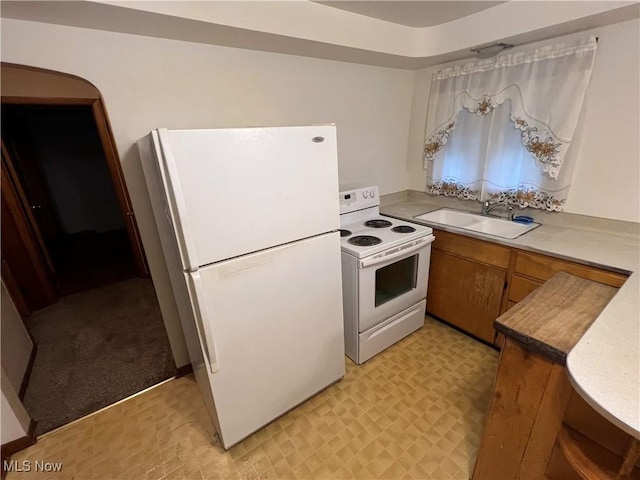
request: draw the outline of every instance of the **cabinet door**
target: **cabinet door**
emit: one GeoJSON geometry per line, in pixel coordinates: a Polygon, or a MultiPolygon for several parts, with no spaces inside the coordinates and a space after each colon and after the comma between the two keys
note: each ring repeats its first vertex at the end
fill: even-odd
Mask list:
{"type": "Polygon", "coordinates": [[[493,322],[498,316],[505,282],[506,270],[490,266],[445,253],[438,249],[432,249],[429,286],[427,297],[427,312],[444,320],[458,327],[487,342],[493,342],[495,332],[493,328],[493,322]]]}
{"type": "Polygon", "coordinates": [[[536,281],[514,274],[511,279],[511,284],[510,286],[508,300],[512,302],[517,303],[521,301],[540,286],[543,282],[536,281]]]}

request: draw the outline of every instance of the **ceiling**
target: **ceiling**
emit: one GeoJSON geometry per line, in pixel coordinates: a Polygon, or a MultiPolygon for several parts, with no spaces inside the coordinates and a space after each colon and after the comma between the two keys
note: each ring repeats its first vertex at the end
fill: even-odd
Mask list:
{"type": "Polygon", "coordinates": [[[472,1],[421,1],[417,0],[409,1],[399,0],[389,1],[377,0],[373,1],[365,0],[352,1],[346,0],[336,1],[316,1],[324,5],[397,24],[413,27],[427,27],[444,23],[461,18],[506,2],[502,1],[482,1],[478,0],[472,1]]]}
{"type": "Polygon", "coordinates": [[[332,1],[282,0],[139,1],[133,0],[21,1],[1,0],[1,19],[13,19],[199,43],[403,69],[417,69],[475,56],[470,49],[502,42],[520,45],[587,30],[640,17],[640,2],[611,0],[543,1],[516,0],[508,1],[332,1]]]}

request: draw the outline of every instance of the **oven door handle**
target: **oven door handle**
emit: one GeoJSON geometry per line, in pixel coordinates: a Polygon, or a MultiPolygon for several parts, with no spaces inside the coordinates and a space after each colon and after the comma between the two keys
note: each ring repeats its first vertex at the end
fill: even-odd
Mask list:
{"type": "Polygon", "coordinates": [[[405,249],[402,249],[395,253],[380,257],[372,256],[373,257],[361,260],[359,264],[359,268],[365,268],[382,263],[384,263],[397,258],[406,256],[415,252],[423,248],[434,241],[435,237],[431,234],[416,241],[414,245],[405,249]]]}

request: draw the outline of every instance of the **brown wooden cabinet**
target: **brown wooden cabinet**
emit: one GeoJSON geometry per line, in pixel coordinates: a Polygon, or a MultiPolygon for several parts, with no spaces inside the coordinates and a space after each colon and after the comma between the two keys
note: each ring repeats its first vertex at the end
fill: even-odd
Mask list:
{"type": "Polygon", "coordinates": [[[506,270],[490,266],[440,251],[432,250],[430,275],[433,287],[428,290],[427,299],[427,308],[428,312],[450,323],[459,327],[475,336],[488,342],[493,342],[495,333],[493,326],[493,322],[499,314],[503,288],[506,277],[506,270]]]}
{"type": "Polygon", "coordinates": [[[427,301],[427,312],[487,342],[501,346],[501,339],[496,337],[493,323],[497,317],[517,304],[558,272],[567,272],[579,277],[619,288],[626,281],[627,275],[549,256],[521,250],[461,235],[434,229],[436,239],[433,243],[427,301]]]}
{"type": "Polygon", "coordinates": [[[579,277],[616,287],[620,287],[626,279],[626,275],[544,255],[513,249],[512,269],[509,273],[509,285],[502,313],[522,300],[558,272],[567,272],[579,277]]]}
{"type": "Polygon", "coordinates": [[[619,288],[623,284],[628,275],[625,275],[594,267],[556,258],[550,256],[521,251],[517,251],[517,258],[515,264],[515,273],[540,280],[542,282],[547,280],[557,273],[562,271],[572,274],[576,276],[619,288]]]}
{"type": "Polygon", "coordinates": [[[510,255],[508,248],[482,241],[441,231],[435,231],[436,238],[432,250],[429,286],[427,297],[427,312],[458,327],[483,340],[490,343],[494,341],[495,332],[492,324],[499,314],[502,301],[510,255]]]}

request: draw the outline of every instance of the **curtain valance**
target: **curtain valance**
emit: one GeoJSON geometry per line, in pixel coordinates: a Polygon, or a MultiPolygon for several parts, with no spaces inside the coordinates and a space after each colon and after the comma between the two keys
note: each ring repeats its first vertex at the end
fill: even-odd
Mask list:
{"type": "MultiPolygon", "coordinates": [[[[558,210],[566,197],[572,171],[564,165],[564,160],[575,130],[594,62],[597,43],[593,36],[587,39],[503,55],[490,59],[446,68],[433,74],[428,109],[424,156],[428,179],[427,192],[443,194],[433,185],[456,185],[456,190],[481,200],[491,199],[501,192],[522,190],[526,183],[528,191],[536,190],[549,197],[550,191],[554,191],[553,209],[558,210]],[[463,152],[448,156],[447,162],[463,162],[481,178],[456,177],[447,174],[451,169],[442,164],[447,156],[442,151],[454,136],[461,135],[459,126],[464,119],[466,142],[456,142],[464,147],[463,152]],[[497,168],[487,168],[486,163],[503,162],[503,168],[513,168],[521,172],[527,170],[527,177],[505,184],[486,177],[487,171],[497,168]],[[525,150],[534,169],[514,165],[510,158],[520,156],[505,147],[514,143],[503,140],[502,135],[513,135],[514,130],[520,137],[520,150],[525,150]],[[478,156],[469,147],[470,138],[478,136],[478,156]],[[485,168],[473,168],[473,162],[484,162],[485,168]],[[478,122],[465,118],[470,114],[484,121],[478,122]],[[499,116],[500,125],[494,124],[499,116]],[[498,107],[502,111],[496,116],[498,107]],[[511,132],[506,131],[510,123],[511,132]]],[[[511,203],[523,204],[511,198],[511,203]]],[[[454,190],[447,188],[449,195],[454,190]]]]}

